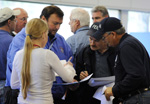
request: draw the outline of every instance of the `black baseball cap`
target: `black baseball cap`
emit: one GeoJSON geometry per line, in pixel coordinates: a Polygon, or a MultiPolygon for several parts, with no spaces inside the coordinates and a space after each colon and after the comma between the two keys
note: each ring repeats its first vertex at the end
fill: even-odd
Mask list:
{"type": "Polygon", "coordinates": [[[118,19],[114,17],[108,17],[104,19],[100,22],[97,22],[92,25],[87,34],[88,35],[93,37],[97,40],[100,40],[103,36],[103,34],[110,31],[114,31],[121,28],[122,26],[121,21],[118,19]]]}

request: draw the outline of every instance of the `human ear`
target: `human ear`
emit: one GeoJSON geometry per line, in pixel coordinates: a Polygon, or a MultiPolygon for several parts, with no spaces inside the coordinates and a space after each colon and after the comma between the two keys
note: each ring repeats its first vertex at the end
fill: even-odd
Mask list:
{"type": "Polygon", "coordinates": [[[80,26],[80,22],[81,21],[77,20],[76,21],[77,26],[80,26]]]}
{"type": "Polygon", "coordinates": [[[7,21],[8,25],[11,23],[11,20],[9,20],[7,21]]]}
{"type": "Polygon", "coordinates": [[[116,32],[112,32],[112,33],[114,40],[117,36],[116,32]]]}
{"type": "Polygon", "coordinates": [[[42,16],[41,19],[45,21],[46,21],[48,20],[44,17],[46,16],[42,16]]]}

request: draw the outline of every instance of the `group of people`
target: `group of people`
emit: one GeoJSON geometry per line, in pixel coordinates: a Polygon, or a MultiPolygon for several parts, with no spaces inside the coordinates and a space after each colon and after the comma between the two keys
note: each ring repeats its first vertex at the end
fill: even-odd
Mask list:
{"type": "Polygon", "coordinates": [[[88,85],[88,81],[78,84],[67,86],[57,85],[56,83],[72,82],[81,80],[93,73],[94,78],[111,76],[115,75],[115,85],[112,87],[107,87],[105,91],[105,98],[109,101],[111,96],[116,97],[113,101],[114,104],[118,104],[121,102],[125,104],[136,103],[145,104],[149,104],[150,86],[150,58],[144,46],[135,38],[127,33],[120,20],[114,17],[110,17],[105,6],[96,6],[91,10],[93,23],[90,28],[90,17],[87,11],[81,8],[76,8],[71,11],[69,23],[71,30],[74,34],[66,40],[59,34],[57,32],[63,22],[64,13],[58,6],[46,6],[41,12],[40,19],[34,18],[27,22],[28,15],[26,11],[20,8],[12,10],[9,8],[0,9],[0,45],[2,56],[0,59],[0,104],[54,104],[99,104],[102,102],[92,97],[97,89],[88,85]],[[67,60],[66,64],[62,64],[59,60],[67,60]],[[14,37],[10,35],[17,33],[14,37]],[[61,98],[65,95],[65,100],[61,98]]]}

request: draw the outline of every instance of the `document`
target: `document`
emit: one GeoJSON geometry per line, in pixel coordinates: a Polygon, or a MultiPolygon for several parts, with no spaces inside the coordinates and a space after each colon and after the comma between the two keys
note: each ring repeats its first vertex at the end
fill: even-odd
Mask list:
{"type": "Polygon", "coordinates": [[[93,98],[97,99],[101,101],[101,104],[112,104],[112,102],[114,98],[114,96],[112,96],[110,97],[110,101],[107,101],[105,96],[104,91],[105,91],[107,87],[113,87],[114,83],[109,83],[111,84],[108,84],[102,87],[99,87],[93,96],[93,98]]]}
{"type": "Polygon", "coordinates": [[[88,83],[91,87],[102,86],[109,84],[115,81],[115,76],[110,76],[108,77],[95,78],[91,78],[88,83]]]}
{"type": "Polygon", "coordinates": [[[88,80],[92,77],[93,73],[91,74],[85,78],[80,81],[76,82],[68,83],[53,83],[53,85],[69,85],[81,83],[88,80]]]}

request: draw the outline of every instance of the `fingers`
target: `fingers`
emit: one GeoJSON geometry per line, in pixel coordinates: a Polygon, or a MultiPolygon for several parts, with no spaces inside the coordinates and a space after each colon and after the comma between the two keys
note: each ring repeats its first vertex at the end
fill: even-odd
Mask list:
{"type": "MultiPolygon", "coordinates": [[[[71,85],[68,86],[70,90],[74,91],[79,87],[79,83],[71,85]]],[[[74,82],[78,82],[75,78],[73,81],[74,82]]]]}
{"type": "Polygon", "coordinates": [[[110,102],[110,97],[109,92],[108,94],[106,91],[105,96],[108,102],[109,100],[110,102]]]}
{"type": "Polygon", "coordinates": [[[72,66],[74,65],[69,61],[66,63],[72,66]]]}
{"type": "Polygon", "coordinates": [[[80,80],[81,80],[88,76],[88,72],[86,71],[82,71],[80,74],[80,80]]]}
{"type": "Polygon", "coordinates": [[[108,101],[110,100],[110,96],[113,96],[112,89],[112,87],[107,87],[105,91],[105,96],[108,101]]]}

